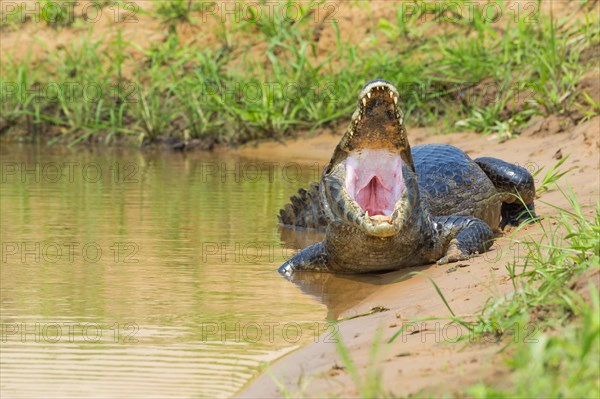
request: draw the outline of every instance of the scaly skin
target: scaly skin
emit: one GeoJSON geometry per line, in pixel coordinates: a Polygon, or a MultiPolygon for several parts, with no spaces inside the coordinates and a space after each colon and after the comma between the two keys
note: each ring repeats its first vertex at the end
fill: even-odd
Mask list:
{"type": "Polygon", "coordinates": [[[435,262],[444,263],[463,260],[489,249],[493,240],[493,229],[497,228],[502,215],[501,227],[524,220],[517,217],[525,208],[517,202],[515,194],[521,194],[532,213],[535,193],[532,176],[523,168],[492,158],[480,158],[474,161],[459,149],[448,145],[423,145],[411,149],[403,122],[403,116],[398,104],[398,92],[389,82],[377,80],[368,83],[361,92],[357,109],[348,128],[338,144],[318,186],[313,186],[307,191],[301,190],[301,198],[293,197],[292,203],[280,212],[280,222],[285,225],[308,227],[327,227],[325,240],[303,250],[280,267],[279,271],[287,277],[298,270],[355,273],[393,270],[435,262]],[[346,190],[346,162],[350,155],[366,149],[388,152],[400,156],[403,181],[405,188],[390,216],[370,217],[346,190]]]}

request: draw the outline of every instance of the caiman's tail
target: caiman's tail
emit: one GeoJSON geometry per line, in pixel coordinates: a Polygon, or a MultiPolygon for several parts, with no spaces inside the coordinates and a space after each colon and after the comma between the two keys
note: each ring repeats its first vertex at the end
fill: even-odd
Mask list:
{"type": "Polygon", "coordinates": [[[302,188],[298,191],[298,195],[290,197],[291,203],[286,204],[284,208],[280,210],[278,217],[280,224],[286,226],[307,228],[322,229],[327,226],[327,222],[321,202],[318,183],[311,183],[308,190],[302,188]]]}

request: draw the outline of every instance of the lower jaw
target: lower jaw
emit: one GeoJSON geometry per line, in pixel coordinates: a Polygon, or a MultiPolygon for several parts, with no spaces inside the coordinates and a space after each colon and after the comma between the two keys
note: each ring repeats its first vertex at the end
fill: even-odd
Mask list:
{"type": "Polygon", "coordinates": [[[393,236],[397,234],[398,230],[396,226],[385,221],[386,222],[381,222],[375,225],[371,225],[365,226],[365,229],[368,234],[377,237],[381,237],[381,238],[393,236]]]}

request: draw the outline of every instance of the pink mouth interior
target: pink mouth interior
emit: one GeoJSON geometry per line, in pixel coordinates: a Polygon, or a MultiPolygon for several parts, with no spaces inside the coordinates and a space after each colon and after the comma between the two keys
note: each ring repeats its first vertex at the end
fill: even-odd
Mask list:
{"type": "Polygon", "coordinates": [[[372,150],[366,149],[359,152],[351,153],[346,160],[346,189],[350,197],[359,204],[363,211],[367,211],[370,216],[383,215],[388,216],[392,214],[395,204],[401,196],[405,188],[402,173],[402,161],[399,155],[385,150],[372,150]]]}

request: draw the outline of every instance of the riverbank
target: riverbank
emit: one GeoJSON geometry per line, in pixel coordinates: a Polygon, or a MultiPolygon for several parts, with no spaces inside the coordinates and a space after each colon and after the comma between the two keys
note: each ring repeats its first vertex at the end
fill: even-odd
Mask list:
{"type": "Polygon", "coordinates": [[[354,108],[356,96],[363,84],[376,77],[388,79],[399,88],[407,122],[418,127],[433,127],[442,132],[465,130],[495,134],[503,141],[520,134],[532,118],[557,115],[577,125],[600,113],[597,70],[600,33],[597,2],[508,2],[434,2],[418,5],[405,1],[391,2],[285,1],[262,4],[255,2],[203,2],[176,0],[172,1],[97,2],[33,1],[3,4],[0,21],[2,59],[0,65],[1,110],[0,133],[9,140],[32,141],[41,139],[58,145],[157,144],[176,150],[210,149],[259,141],[309,137],[316,129],[335,130],[339,122],[346,123],[354,108]]]}
{"type": "MultiPolygon", "coordinates": [[[[542,236],[543,228],[539,225],[530,225],[517,232],[510,232],[497,240],[490,252],[466,262],[441,266],[433,265],[408,269],[375,277],[344,277],[324,276],[298,283],[304,292],[309,292],[328,306],[330,320],[339,320],[339,336],[361,379],[380,377],[379,394],[386,393],[395,396],[461,395],[468,388],[482,383],[487,387],[508,391],[515,385],[514,371],[505,361],[514,355],[517,345],[530,347],[548,332],[542,319],[525,318],[519,334],[496,336],[490,326],[489,335],[482,337],[459,324],[449,312],[448,305],[457,316],[476,318],[490,301],[499,300],[515,290],[508,265],[526,255],[524,248],[515,242],[542,236]],[[431,280],[435,281],[447,304],[439,296],[431,280]],[[399,335],[391,345],[382,344],[395,335],[399,335]],[[379,345],[380,352],[373,358],[373,348],[379,345]],[[464,335],[460,342],[452,344],[460,335],[464,335]]],[[[495,140],[473,133],[461,133],[439,136],[422,129],[408,130],[412,145],[435,142],[450,143],[463,149],[472,157],[490,155],[523,165],[533,172],[543,168],[535,185],[541,186],[544,174],[563,157],[570,155],[561,167],[563,171],[571,169],[558,183],[564,189],[567,180],[584,210],[585,218],[592,222],[596,216],[595,202],[600,194],[599,117],[587,123],[564,131],[548,133],[536,125],[530,126],[527,135],[499,144],[495,140]]],[[[242,392],[239,397],[349,397],[364,396],[364,387],[358,386],[330,329],[312,343],[268,366],[267,371],[242,392]]],[[[326,136],[300,142],[274,144],[238,150],[245,155],[266,159],[288,153],[291,157],[301,152],[308,161],[326,162],[337,140],[335,136],[326,136]]],[[[552,185],[536,203],[536,210],[544,219],[543,223],[556,224],[554,218],[561,213],[554,207],[569,209],[568,199],[552,185]]],[[[600,274],[594,273],[576,288],[585,295],[588,280],[598,291],[600,274]]]]}

